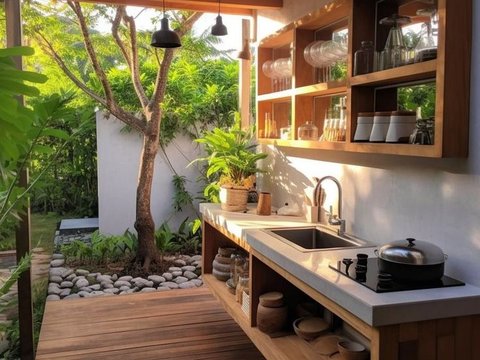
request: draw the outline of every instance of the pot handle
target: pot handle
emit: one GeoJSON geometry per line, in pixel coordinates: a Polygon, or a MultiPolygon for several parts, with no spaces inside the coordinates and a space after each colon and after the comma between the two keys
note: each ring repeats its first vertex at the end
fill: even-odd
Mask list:
{"type": "Polygon", "coordinates": [[[374,253],[378,258],[378,249],[376,249],[375,248],[374,253]]]}

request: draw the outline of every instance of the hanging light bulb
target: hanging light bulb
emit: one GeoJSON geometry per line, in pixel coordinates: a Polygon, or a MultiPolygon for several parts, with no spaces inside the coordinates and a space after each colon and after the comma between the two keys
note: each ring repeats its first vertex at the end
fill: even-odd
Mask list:
{"type": "Polygon", "coordinates": [[[180,47],[181,43],[180,39],[177,33],[169,29],[169,23],[168,19],[165,14],[165,0],[163,0],[163,17],[161,20],[161,29],[154,32],[152,36],[151,46],[161,48],[173,48],[180,47]]]}
{"type": "Polygon", "coordinates": [[[228,34],[228,32],[226,26],[223,24],[221,15],[220,14],[220,1],[222,0],[218,0],[218,15],[216,18],[216,24],[212,26],[211,33],[212,35],[217,36],[223,36],[228,34]]]}

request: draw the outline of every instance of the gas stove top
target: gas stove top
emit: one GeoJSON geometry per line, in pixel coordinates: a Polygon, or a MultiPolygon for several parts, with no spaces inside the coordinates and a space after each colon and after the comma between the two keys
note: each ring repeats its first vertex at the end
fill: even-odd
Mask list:
{"type": "Polygon", "coordinates": [[[378,262],[376,257],[372,258],[346,259],[330,264],[329,267],[345,276],[378,293],[393,292],[411,290],[426,289],[448,287],[465,285],[465,283],[444,275],[439,280],[428,282],[400,282],[393,279],[390,274],[383,273],[379,273],[378,266],[378,262]]]}

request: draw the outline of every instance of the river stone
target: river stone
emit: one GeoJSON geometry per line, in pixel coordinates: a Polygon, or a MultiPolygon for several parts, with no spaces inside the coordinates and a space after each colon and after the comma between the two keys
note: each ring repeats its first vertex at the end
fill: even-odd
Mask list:
{"type": "Polygon", "coordinates": [[[71,288],[73,287],[73,283],[70,281],[64,281],[59,285],[63,288],[71,288]]]}
{"type": "Polygon", "coordinates": [[[182,276],[183,274],[184,273],[180,270],[181,271],[173,271],[171,272],[174,278],[175,277],[182,276]]]}
{"type": "Polygon", "coordinates": [[[190,280],[190,282],[195,284],[198,287],[203,285],[203,281],[199,279],[194,279],[190,280]]]}
{"type": "Polygon", "coordinates": [[[114,284],[115,287],[118,288],[122,287],[123,286],[128,286],[130,289],[131,285],[129,281],[125,281],[118,279],[120,280],[117,280],[114,284]]]}
{"type": "Polygon", "coordinates": [[[59,300],[60,300],[60,297],[58,295],[50,294],[52,295],[48,295],[46,299],[47,301],[54,300],[52,301],[59,300]]]}
{"type": "Polygon", "coordinates": [[[167,280],[163,277],[158,275],[150,275],[149,277],[148,275],[148,280],[153,281],[153,283],[157,285],[161,283],[166,281],[167,280]]]}
{"type": "Polygon", "coordinates": [[[101,285],[99,284],[93,284],[95,285],[90,285],[89,288],[94,291],[99,291],[101,287],[101,285]]]}
{"type": "Polygon", "coordinates": [[[187,282],[181,283],[179,284],[179,288],[184,289],[192,288],[196,288],[197,287],[196,284],[193,283],[189,281],[187,282]]]}
{"type": "Polygon", "coordinates": [[[63,280],[64,279],[60,276],[55,275],[51,275],[49,278],[50,283],[51,282],[60,284],[63,280]]]}
{"type": "Polygon", "coordinates": [[[124,292],[131,289],[130,288],[129,286],[122,286],[118,289],[122,292],[124,292]]]}
{"type": "Polygon", "coordinates": [[[80,288],[87,287],[89,286],[89,282],[85,278],[81,278],[76,281],[75,286],[80,289],[80,288]]]}
{"type": "Polygon", "coordinates": [[[51,287],[49,286],[48,290],[48,294],[51,295],[60,295],[62,291],[63,290],[57,287],[51,287]]]}
{"type": "MultiPolygon", "coordinates": [[[[77,281],[81,279],[85,279],[85,277],[83,276],[76,276],[71,280],[68,281],[73,281],[71,282],[75,285],[77,281]]],[[[74,275],[73,273],[72,275],[74,275]]]]}
{"type": "Polygon", "coordinates": [[[123,276],[117,279],[119,280],[116,281],[125,281],[129,282],[134,278],[131,276],[123,276]]]}
{"type": "Polygon", "coordinates": [[[174,282],[165,282],[161,285],[167,287],[171,289],[178,289],[178,284],[177,284],[174,282]]]}
{"type": "Polygon", "coordinates": [[[55,259],[51,261],[50,264],[51,267],[60,267],[64,265],[65,261],[64,259],[55,259]]]}
{"type": "Polygon", "coordinates": [[[97,282],[96,277],[96,275],[92,274],[90,274],[86,276],[86,278],[88,281],[90,285],[92,285],[96,283],[97,282]]]}
{"type": "Polygon", "coordinates": [[[153,287],[153,281],[150,281],[142,278],[135,281],[134,282],[135,287],[141,288],[148,287],[153,287]]]}
{"type": "Polygon", "coordinates": [[[80,298],[80,295],[76,294],[72,294],[67,296],[63,299],[65,300],[69,299],[73,299],[80,298]]]}
{"type": "Polygon", "coordinates": [[[70,288],[66,288],[65,290],[64,288],[60,294],[60,297],[63,298],[71,294],[71,290],[70,288]]]}
{"type": "Polygon", "coordinates": [[[181,271],[181,268],[179,267],[169,267],[168,271],[171,272],[177,271],[181,271]]]}
{"type": "Polygon", "coordinates": [[[164,277],[166,281],[171,281],[173,279],[173,275],[171,273],[167,272],[165,273],[162,274],[163,279],[164,277]]]}
{"type": "Polygon", "coordinates": [[[174,263],[173,261],[174,265],[175,265],[180,267],[185,266],[187,265],[186,261],[181,259],[176,259],[175,261],[174,259],[174,263]]]}
{"type": "Polygon", "coordinates": [[[76,275],[81,276],[85,276],[89,274],[89,271],[87,270],[82,269],[78,269],[75,271],[76,275]]]}
{"type": "Polygon", "coordinates": [[[157,291],[167,291],[172,290],[168,287],[164,286],[159,286],[157,289],[157,291]]]}
{"type": "Polygon", "coordinates": [[[84,291],[79,291],[77,294],[81,297],[88,297],[90,296],[90,292],[84,291]]]}
{"type": "Polygon", "coordinates": [[[146,287],[140,290],[142,291],[139,291],[143,293],[150,292],[154,292],[157,290],[154,288],[150,287],[146,287]]]}
{"type": "Polygon", "coordinates": [[[102,291],[100,291],[96,290],[98,291],[93,291],[89,294],[92,296],[100,296],[106,294],[102,291]]]}
{"type": "Polygon", "coordinates": [[[64,278],[74,273],[74,270],[72,269],[65,269],[64,273],[62,275],[64,278]]]}
{"type": "Polygon", "coordinates": [[[90,287],[83,287],[78,290],[82,292],[87,292],[89,293],[93,291],[90,287]]]}
{"type": "Polygon", "coordinates": [[[202,256],[200,255],[195,255],[190,258],[195,261],[200,261],[202,260],[202,256]]]}
{"type": "Polygon", "coordinates": [[[111,281],[111,276],[109,275],[98,275],[96,279],[98,283],[99,282],[106,281],[110,281],[111,283],[112,279],[111,281]]]}
{"type": "Polygon", "coordinates": [[[53,260],[60,259],[64,259],[64,255],[60,253],[54,253],[53,255],[52,253],[52,258],[53,260]]]}
{"type": "Polygon", "coordinates": [[[54,276],[63,276],[64,273],[67,269],[63,267],[59,267],[57,268],[51,268],[49,271],[49,275],[54,276]]]}
{"type": "Polygon", "coordinates": [[[173,280],[176,284],[179,284],[184,283],[188,281],[188,278],[181,276],[179,276],[173,280]]]}
{"type": "Polygon", "coordinates": [[[201,261],[195,261],[193,262],[192,262],[191,266],[195,266],[193,267],[197,268],[200,266],[201,268],[201,261]]]}
{"type": "Polygon", "coordinates": [[[75,274],[71,274],[65,277],[66,282],[67,281],[72,281],[73,283],[73,281],[77,276],[75,274]]]}
{"type": "Polygon", "coordinates": [[[111,294],[117,294],[120,290],[117,288],[110,288],[108,289],[104,289],[103,293],[104,292],[106,294],[110,293],[111,294]]]}
{"type": "Polygon", "coordinates": [[[103,289],[109,289],[114,288],[114,285],[111,283],[107,282],[103,282],[100,284],[103,289]]]}
{"type": "Polygon", "coordinates": [[[180,269],[182,269],[182,271],[191,271],[191,272],[195,271],[196,267],[195,269],[195,266],[187,265],[188,266],[184,266],[180,269]]]}
{"type": "Polygon", "coordinates": [[[113,274],[111,277],[111,280],[114,281],[118,280],[118,275],[117,274],[113,274]]]}
{"type": "Polygon", "coordinates": [[[186,278],[190,280],[195,279],[198,277],[196,274],[191,271],[185,271],[183,275],[186,278]]]}

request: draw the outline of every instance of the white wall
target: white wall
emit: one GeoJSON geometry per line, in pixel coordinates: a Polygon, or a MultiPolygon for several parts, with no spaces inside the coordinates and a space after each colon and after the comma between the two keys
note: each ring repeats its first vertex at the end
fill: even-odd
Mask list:
{"type": "MultiPolygon", "coordinates": [[[[344,189],[343,216],[347,221],[347,231],[379,244],[408,237],[413,237],[435,243],[449,255],[446,265],[447,274],[480,287],[480,141],[480,68],[480,38],[474,35],[472,54],[470,130],[470,155],[468,159],[426,159],[407,157],[344,153],[269,147],[271,155],[268,166],[271,171],[270,176],[264,176],[260,183],[261,190],[273,192],[273,201],[278,206],[287,201],[299,200],[304,187],[312,185],[311,178],[315,176],[333,175],[339,179],[344,189]]],[[[480,32],[480,4],[473,0],[473,34],[480,32]]],[[[303,14],[296,14],[289,18],[289,12],[285,11],[279,16],[291,21],[303,14]]],[[[269,14],[259,13],[260,18],[269,14]]],[[[285,0],[286,5],[293,1],[285,0]]]]}
{"type": "MultiPolygon", "coordinates": [[[[125,126],[115,118],[106,118],[102,112],[97,112],[97,138],[99,213],[99,225],[101,233],[110,234],[121,234],[128,228],[134,232],[136,187],[142,143],[141,135],[133,131],[129,133],[120,131],[125,126]]],[[[171,183],[173,174],[160,151],[156,159],[152,193],[152,212],[157,228],[164,221],[170,218],[174,211],[172,207],[173,187],[171,183]]],[[[199,175],[194,166],[186,168],[187,164],[198,156],[197,147],[187,137],[179,137],[174,144],[167,147],[166,152],[175,169],[189,180],[187,184],[188,190],[195,196],[201,190],[195,180],[199,175]]],[[[175,231],[180,223],[189,215],[192,219],[197,215],[190,209],[170,219],[169,223],[175,231]]]]}

